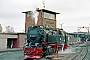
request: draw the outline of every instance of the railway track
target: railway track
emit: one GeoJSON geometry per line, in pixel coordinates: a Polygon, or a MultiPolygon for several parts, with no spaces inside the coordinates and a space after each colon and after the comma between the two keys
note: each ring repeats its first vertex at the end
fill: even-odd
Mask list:
{"type": "Polygon", "coordinates": [[[70,54],[63,56],[58,56],[61,58],[55,59],[52,60],[86,60],[86,57],[88,53],[88,47],[90,47],[90,45],[86,44],[82,46],[80,46],[81,48],[79,52],[74,54],[70,54]],[[74,56],[73,57],[73,55],[74,55],[74,56]]]}
{"type": "Polygon", "coordinates": [[[80,52],[75,55],[71,60],[85,60],[86,55],[87,57],[88,49],[88,45],[84,46],[81,46],[81,48],[80,52]]]}
{"type": "Polygon", "coordinates": [[[83,46],[79,46],[81,47],[79,52],[75,53],[71,53],[63,55],[57,55],[59,56],[55,55],[51,58],[43,59],[40,60],[86,60],[86,58],[88,51],[88,47],[90,47],[90,45],[87,45],[83,46]]]}

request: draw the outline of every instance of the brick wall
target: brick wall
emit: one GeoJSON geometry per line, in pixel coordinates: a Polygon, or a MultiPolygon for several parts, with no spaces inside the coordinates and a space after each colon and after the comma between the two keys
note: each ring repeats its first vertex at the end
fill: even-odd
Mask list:
{"type": "Polygon", "coordinates": [[[33,25],[34,27],[35,23],[35,20],[31,18],[30,14],[28,17],[27,14],[29,13],[26,13],[25,25],[25,32],[27,32],[28,28],[28,26],[32,26],[33,25]]]}
{"type": "Polygon", "coordinates": [[[42,13],[40,11],[39,13],[37,23],[37,25],[43,25],[42,13]]]}
{"type": "Polygon", "coordinates": [[[18,45],[20,46],[17,46],[21,48],[25,46],[24,41],[25,43],[26,34],[18,34],[18,45]]]}

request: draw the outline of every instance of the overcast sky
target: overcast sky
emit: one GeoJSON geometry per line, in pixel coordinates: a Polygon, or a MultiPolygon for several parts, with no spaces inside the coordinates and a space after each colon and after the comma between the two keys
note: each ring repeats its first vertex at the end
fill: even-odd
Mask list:
{"type": "MultiPolygon", "coordinates": [[[[60,28],[60,24],[64,25],[63,26],[63,29],[68,32],[75,32],[77,31],[77,27],[81,27],[83,26],[90,27],[90,0],[45,0],[45,9],[53,11],[60,13],[60,14],[57,15],[57,28],[60,28]]],[[[25,30],[25,14],[21,13],[24,11],[28,11],[35,10],[35,8],[43,8],[43,3],[42,5],[43,0],[0,0],[0,24],[2,25],[3,29],[3,31],[5,31],[5,27],[9,25],[10,26],[15,28],[13,29],[17,32],[23,32],[21,31],[25,30]]],[[[88,31],[85,29],[81,29],[81,31],[88,31]]]]}

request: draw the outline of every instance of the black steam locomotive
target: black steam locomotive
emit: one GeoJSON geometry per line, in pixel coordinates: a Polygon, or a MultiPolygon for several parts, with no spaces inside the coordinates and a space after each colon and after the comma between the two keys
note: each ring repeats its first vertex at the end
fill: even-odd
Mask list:
{"type": "Polygon", "coordinates": [[[24,54],[25,58],[35,59],[36,58],[40,58],[44,57],[48,55],[52,55],[52,54],[57,52],[57,51],[62,49],[63,46],[65,50],[68,46],[67,41],[68,43],[68,40],[66,32],[57,28],[55,28],[44,26],[29,26],[28,29],[27,35],[26,46],[24,48],[24,54]]]}

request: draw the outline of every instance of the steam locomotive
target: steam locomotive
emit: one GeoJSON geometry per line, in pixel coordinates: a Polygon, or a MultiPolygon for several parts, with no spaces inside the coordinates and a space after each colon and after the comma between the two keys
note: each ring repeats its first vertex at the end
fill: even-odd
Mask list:
{"type": "Polygon", "coordinates": [[[54,28],[46,26],[30,26],[29,25],[28,30],[26,37],[27,36],[26,44],[24,48],[24,54],[25,58],[28,58],[33,59],[42,58],[48,55],[53,55],[51,54],[57,53],[57,51],[62,49],[62,47],[65,49],[69,48],[68,47],[68,43],[67,45],[68,39],[66,32],[57,28],[54,28]]]}

